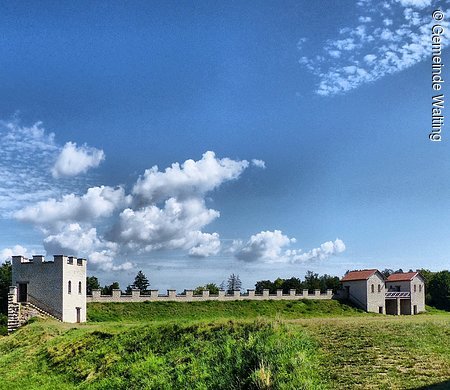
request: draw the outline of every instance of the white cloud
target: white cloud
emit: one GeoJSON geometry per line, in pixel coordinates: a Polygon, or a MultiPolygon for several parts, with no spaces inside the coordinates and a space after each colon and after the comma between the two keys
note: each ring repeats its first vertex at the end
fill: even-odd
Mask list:
{"type": "Polygon", "coordinates": [[[369,16],[361,16],[358,18],[359,22],[364,23],[368,23],[372,21],[372,18],[369,16]]]}
{"type": "MultiPolygon", "coordinates": [[[[145,251],[150,251],[164,249],[191,249],[202,244],[206,247],[206,242],[200,231],[204,227],[220,216],[218,211],[206,208],[203,199],[190,199],[179,201],[174,198],[170,198],[165,203],[163,208],[153,205],[147,206],[137,210],[127,208],[120,214],[118,223],[113,232],[113,236],[116,241],[134,250],[145,251]]],[[[199,248],[198,250],[193,250],[192,254],[198,254],[203,250],[199,248]]],[[[206,248],[202,251],[206,254],[206,248]]]]}
{"type": "Polygon", "coordinates": [[[345,243],[341,240],[337,238],[334,242],[330,241],[323,243],[319,248],[315,248],[307,252],[297,249],[286,249],[292,244],[296,242],[296,238],[290,238],[282,233],[279,229],[274,231],[263,231],[251,236],[249,240],[245,243],[239,240],[233,242],[231,250],[238,259],[246,261],[260,261],[269,263],[280,262],[289,262],[293,263],[317,260],[323,260],[333,255],[341,253],[345,250],[345,243]]]}
{"type": "Polygon", "coordinates": [[[299,253],[299,251],[288,251],[286,254],[291,257],[293,262],[303,262],[315,260],[323,260],[331,256],[344,252],[346,248],[344,243],[341,239],[337,239],[334,241],[329,241],[322,244],[319,248],[315,248],[307,252],[303,253],[299,253]]]}
{"type": "Polygon", "coordinates": [[[85,173],[88,169],[98,167],[105,157],[104,151],[85,145],[77,147],[77,143],[67,142],[61,151],[52,169],[52,174],[54,178],[75,176],[81,173],[85,173]]]}
{"type": "MultiPolygon", "coordinates": [[[[359,23],[365,24],[340,28],[337,38],[325,41],[322,45],[317,45],[319,52],[313,52],[308,56],[303,55],[299,61],[305,68],[316,75],[319,81],[315,92],[320,95],[327,96],[348,92],[364,84],[375,81],[387,75],[402,71],[428,58],[431,54],[430,29],[434,22],[431,17],[431,4],[431,0],[388,0],[380,6],[374,6],[373,2],[360,1],[356,4],[364,14],[359,17],[359,23]],[[367,17],[371,19],[369,25],[367,17]]],[[[439,22],[445,29],[449,28],[449,22],[445,21],[439,22]]],[[[446,14],[450,13],[450,8],[442,11],[446,14]]]]}
{"type": "Polygon", "coordinates": [[[365,56],[363,57],[365,58],[363,58],[365,62],[370,63],[374,61],[377,57],[377,56],[373,54],[369,54],[365,56]]]}
{"type": "Polygon", "coordinates": [[[0,216],[8,216],[13,211],[32,201],[49,198],[47,197],[58,194],[59,190],[52,185],[49,173],[53,154],[58,150],[53,133],[47,134],[39,121],[31,126],[21,126],[17,120],[7,122],[0,120],[0,216]]]}
{"type": "Polygon", "coordinates": [[[97,229],[90,226],[84,227],[77,223],[73,223],[63,227],[58,233],[47,236],[44,240],[44,247],[48,253],[59,254],[74,255],[78,257],[85,257],[89,259],[89,263],[91,267],[106,270],[124,270],[129,269],[133,266],[129,261],[115,266],[114,261],[118,254],[119,247],[117,243],[107,241],[97,235],[97,229]]]}
{"type": "Polygon", "coordinates": [[[251,162],[253,166],[264,169],[266,168],[265,161],[257,159],[252,159],[251,162]]]}
{"type": "Polygon", "coordinates": [[[218,254],[221,248],[220,238],[218,233],[211,234],[207,233],[195,232],[196,237],[191,242],[196,244],[190,248],[189,255],[192,257],[207,257],[218,254]]]}
{"type": "Polygon", "coordinates": [[[51,198],[59,197],[65,193],[73,191],[73,188],[84,188],[89,181],[90,177],[72,177],[70,181],[57,182],[51,173],[55,161],[62,148],[55,141],[55,135],[46,131],[40,121],[30,126],[21,125],[19,119],[13,119],[8,121],[0,121],[0,217],[10,217],[17,210],[31,204],[51,198]]]}
{"type": "MultiPolygon", "coordinates": [[[[160,250],[181,250],[191,257],[206,257],[219,254],[221,248],[220,235],[215,232],[210,233],[204,232],[204,228],[220,216],[219,212],[206,206],[205,195],[227,181],[236,180],[249,165],[246,160],[218,159],[213,152],[206,152],[199,161],[188,160],[181,164],[176,163],[160,172],[157,167],[147,170],[143,176],[138,178],[131,195],[127,195],[122,187],[114,188],[107,186],[89,188],[84,195],[70,194],[41,201],[18,210],[14,215],[17,220],[31,223],[38,227],[45,236],[44,246],[48,253],[63,253],[90,258],[91,264],[95,267],[106,270],[128,269],[131,263],[127,262],[117,265],[117,259],[125,258],[130,254],[140,254],[160,250]]],[[[253,160],[252,164],[261,168],[266,167],[263,160],[253,160]]]]}
{"type": "Polygon", "coordinates": [[[45,228],[49,228],[72,222],[92,221],[99,218],[111,216],[114,211],[118,208],[128,204],[130,200],[129,196],[125,196],[124,189],[120,187],[114,188],[107,186],[89,188],[87,192],[82,196],[78,196],[74,194],[65,195],[59,200],[52,198],[26,207],[14,213],[15,218],[21,221],[30,222],[45,228]]]}
{"type": "Polygon", "coordinates": [[[0,262],[2,262],[6,260],[11,260],[12,256],[19,255],[21,255],[25,257],[29,257],[31,256],[28,250],[22,246],[20,245],[15,245],[14,247],[10,248],[4,248],[4,249],[0,251],[0,262]]]}
{"type": "Polygon", "coordinates": [[[422,9],[431,5],[432,1],[430,0],[395,0],[399,3],[404,7],[413,7],[417,8],[422,9]]]}
{"type": "Polygon", "coordinates": [[[195,196],[202,196],[207,192],[212,191],[226,181],[237,179],[243,171],[249,165],[247,160],[234,160],[227,158],[220,159],[216,158],[214,152],[209,151],[202,155],[202,160],[195,161],[190,159],[185,161],[183,164],[175,163],[170,167],[166,168],[164,172],[158,170],[157,165],[145,171],[143,176],[139,178],[133,189],[132,193],[146,203],[160,202],[171,197],[179,198],[183,198],[195,196]]]}
{"type": "Polygon", "coordinates": [[[236,250],[235,256],[241,260],[249,261],[260,260],[270,262],[285,261],[284,255],[281,250],[296,240],[285,235],[279,230],[273,231],[263,231],[251,236],[249,240],[244,245],[240,242],[234,242],[235,247],[241,245],[242,247],[236,250]]]}

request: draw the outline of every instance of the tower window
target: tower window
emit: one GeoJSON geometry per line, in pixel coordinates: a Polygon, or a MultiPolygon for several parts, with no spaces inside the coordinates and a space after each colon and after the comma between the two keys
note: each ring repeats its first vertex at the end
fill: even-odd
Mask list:
{"type": "Polygon", "coordinates": [[[81,280],[78,284],[78,293],[81,294],[82,294],[82,284],[81,280]]]}
{"type": "Polygon", "coordinates": [[[378,284],[378,292],[381,292],[381,284],[378,284]]]}
{"type": "Polygon", "coordinates": [[[417,292],[417,286],[418,285],[414,284],[414,292],[417,292]]]}
{"type": "Polygon", "coordinates": [[[375,291],[374,284],[372,284],[371,287],[371,292],[374,293],[375,291]]]}
{"type": "Polygon", "coordinates": [[[72,288],[70,287],[72,287],[71,282],[72,281],[68,281],[68,294],[72,294],[71,293],[72,288]]]}

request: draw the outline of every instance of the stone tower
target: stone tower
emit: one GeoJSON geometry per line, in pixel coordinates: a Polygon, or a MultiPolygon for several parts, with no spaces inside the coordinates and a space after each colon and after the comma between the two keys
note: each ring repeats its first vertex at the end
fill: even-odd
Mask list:
{"type": "Polygon", "coordinates": [[[55,255],[53,261],[45,261],[45,257],[39,255],[29,259],[22,256],[12,256],[12,285],[10,292],[12,302],[16,301],[19,305],[32,306],[64,322],[76,323],[86,321],[86,259],[79,259],[71,256],[55,255]]]}

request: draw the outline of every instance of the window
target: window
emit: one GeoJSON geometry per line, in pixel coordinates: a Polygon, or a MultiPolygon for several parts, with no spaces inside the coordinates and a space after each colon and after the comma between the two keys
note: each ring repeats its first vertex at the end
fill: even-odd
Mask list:
{"type": "Polygon", "coordinates": [[[78,293],[81,294],[82,294],[82,284],[81,280],[78,284],[78,293]]]}
{"type": "Polygon", "coordinates": [[[422,286],[423,285],[419,284],[419,292],[422,292],[422,286]]]}
{"type": "Polygon", "coordinates": [[[418,285],[414,284],[414,292],[417,292],[417,286],[418,285]]]}
{"type": "Polygon", "coordinates": [[[68,294],[71,294],[71,281],[68,281],[68,294]]]}
{"type": "Polygon", "coordinates": [[[378,291],[380,294],[381,290],[381,284],[378,284],[378,291]]]}
{"type": "Polygon", "coordinates": [[[374,284],[372,284],[371,287],[371,292],[374,293],[375,289],[374,288],[374,284]]]}

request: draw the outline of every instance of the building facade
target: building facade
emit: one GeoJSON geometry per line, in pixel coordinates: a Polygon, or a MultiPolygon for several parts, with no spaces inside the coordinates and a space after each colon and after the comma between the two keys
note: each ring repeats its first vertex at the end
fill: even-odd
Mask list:
{"type": "Polygon", "coordinates": [[[423,277],[418,272],[398,273],[390,275],[387,279],[376,269],[352,271],[346,274],[341,280],[343,288],[343,296],[348,299],[361,308],[369,312],[384,314],[399,315],[413,315],[425,311],[425,282],[423,277]]]}
{"type": "Polygon", "coordinates": [[[391,274],[386,280],[386,308],[387,314],[405,314],[412,315],[425,311],[425,279],[417,272],[410,272],[406,273],[391,274]]]}
{"type": "Polygon", "coordinates": [[[20,256],[12,256],[12,290],[15,291],[17,303],[22,304],[30,304],[62,321],[71,323],[86,322],[86,259],[79,259],[75,257],[60,255],[55,255],[53,261],[46,261],[44,256],[34,256],[30,259],[20,256]]]}
{"type": "Polygon", "coordinates": [[[341,280],[344,291],[345,297],[350,300],[365,311],[383,314],[386,313],[385,308],[385,282],[384,277],[377,269],[369,269],[371,270],[354,271],[347,273],[341,280]]]}

